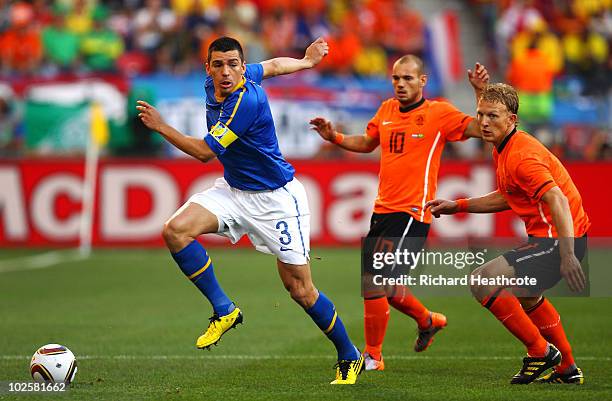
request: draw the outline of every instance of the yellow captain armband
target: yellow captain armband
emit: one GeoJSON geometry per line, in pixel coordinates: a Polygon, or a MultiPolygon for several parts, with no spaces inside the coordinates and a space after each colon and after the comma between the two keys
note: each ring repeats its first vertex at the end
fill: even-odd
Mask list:
{"type": "Polygon", "coordinates": [[[226,125],[219,121],[212,127],[209,133],[220,145],[226,148],[233,142],[238,139],[238,136],[226,125]]]}

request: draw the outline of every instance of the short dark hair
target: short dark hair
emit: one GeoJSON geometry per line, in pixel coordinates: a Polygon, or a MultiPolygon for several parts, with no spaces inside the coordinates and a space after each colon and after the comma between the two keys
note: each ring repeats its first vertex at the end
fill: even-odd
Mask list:
{"type": "Polygon", "coordinates": [[[425,69],[423,60],[419,57],[415,55],[411,54],[407,54],[398,59],[397,62],[399,64],[406,64],[412,62],[416,64],[417,68],[418,75],[422,75],[425,73],[425,69]]]}
{"type": "Polygon", "coordinates": [[[479,99],[482,100],[493,103],[500,103],[506,106],[507,110],[514,114],[518,114],[519,104],[519,99],[516,90],[510,85],[502,83],[493,83],[487,85],[479,99]]]}
{"type": "Polygon", "coordinates": [[[244,56],[242,47],[240,43],[236,39],[229,37],[220,37],[211,43],[208,49],[208,62],[210,62],[211,56],[213,51],[228,52],[228,51],[237,50],[239,54],[241,62],[244,62],[244,56]]]}

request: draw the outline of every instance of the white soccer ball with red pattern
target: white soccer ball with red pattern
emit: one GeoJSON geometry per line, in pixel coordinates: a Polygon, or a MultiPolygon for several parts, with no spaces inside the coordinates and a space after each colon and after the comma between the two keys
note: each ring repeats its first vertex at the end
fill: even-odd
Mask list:
{"type": "Polygon", "coordinates": [[[75,356],[67,347],[57,344],[48,344],[39,348],[34,354],[31,360],[30,369],[33,380],[40,383],[64,383],[68,384],[72,382],[75,376],[77,369],[77,362],[75,356]]]}

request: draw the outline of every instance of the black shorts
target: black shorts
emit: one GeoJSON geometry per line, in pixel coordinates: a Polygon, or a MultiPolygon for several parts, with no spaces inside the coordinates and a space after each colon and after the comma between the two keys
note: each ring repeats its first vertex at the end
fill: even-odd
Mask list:
{"type": "MultiPolygon", "coordinates": [[[[512,250],[503,254],[509,265],[513,266],[515,270],[515,274],[516,278],[528,276],[536,279],[538,283],[534,286],[526,285],[520,287],[531,290],[535,293],[539,293],[544,290],[552,288],[561,280],[560,267],[561,260],[558,240],[553,238],[547,238],[529,237],[527,244],[512,250]]],[[[574,239],[574,253],[579,261],[583,260],[587,252],[587,236],[585,236],[574,239]]]]}
{"type": "Polygon", "coordinates": [[[386,253],[400,251],[404,251],[417,253],[422,250],[429,232],[430,224],[422,223],[409,214],[402,212],[396,212],[385,214],[373,213],[370,225],[370,230],[362,242],[362,273],[367,274],[382,274],[386,277],[395,277],[404,274],[410,274],[410,265],[401,264],[394,266],[392,270],[385,267],[385,269],[374,269],[374,254],[383,252],[386,253]]]}

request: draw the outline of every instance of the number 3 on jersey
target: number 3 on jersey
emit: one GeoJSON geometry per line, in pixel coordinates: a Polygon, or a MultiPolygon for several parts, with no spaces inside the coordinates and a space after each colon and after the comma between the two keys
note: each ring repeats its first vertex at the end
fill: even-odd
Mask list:
{"type": "Polygon", "coordinates": [[[390,136],[390,138],[389,149],[390,153],[403,153],[405,138],[405,132],[392,132],[390,136]]]}
{"type": "Polygon", "coordinates": [[[277,230],[281,230],[280,232],[281,236],[279,238],[280,244],[281,242],[281,246],[280,250],[283,251],[290,250],[290,248],[286,248],[285,246],[290,244],[292,239],[291,235],[288,230],[288,225],[286,221],[281,220],[277,222],[276,227],[277,230]]]}

